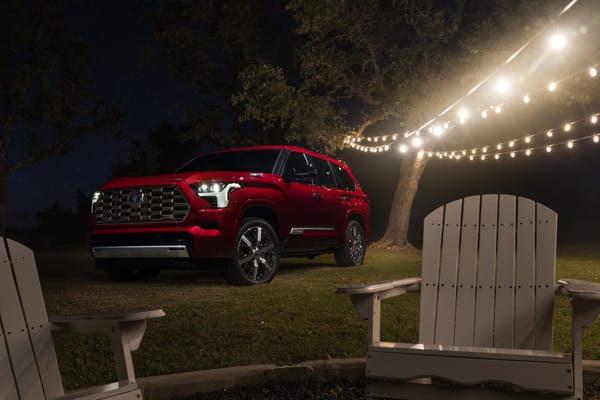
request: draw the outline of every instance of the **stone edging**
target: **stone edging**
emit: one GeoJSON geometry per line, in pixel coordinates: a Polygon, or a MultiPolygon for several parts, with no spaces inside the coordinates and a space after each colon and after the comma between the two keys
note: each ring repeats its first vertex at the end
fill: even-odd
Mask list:
{"type": "Polygon", "coordinates": [[[285,382],[309,379],[328,380],[340,377],[357,378],[364,376],[365,362],[364,357],[354,359],[333,359],[304,362],[293,366],[278,366],[271,364],[240,366],[218,369],[197,371],[166,375],[139,378],[138,382],[143,391],[145,400],[170,400],[176,397],[182,397],[191,395],[195,393],[204,393],[226,389],[239,386],[263,384],[269,382],[285,382]]]}
{"type": "MultiPolygon", "coordinates": [[[[340,377],[353,378],[364,377],[365,365],[365,358],[357,358],[353,359],[334,359],[310,361],[291,366],[278,366],[271,364],[240,366],[225,368],[139,378],[138,382],[143,391],[145,400],[171,400],[176,397],[183,397],[198,393],[204,393],[222,390],[245,385],[256,385],[271,382],[284,382],[304,380],[309,379],[328,380],[340,377]]],[[[584,360],[584,382],[589,383],[600,383],[600,361],[594,360],[584,360]]]]}

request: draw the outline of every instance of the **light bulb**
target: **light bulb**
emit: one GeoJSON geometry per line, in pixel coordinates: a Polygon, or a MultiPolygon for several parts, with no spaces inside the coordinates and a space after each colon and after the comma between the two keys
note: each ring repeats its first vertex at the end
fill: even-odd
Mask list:
{"type": "Polygon", "coordinates": [[[597,76],[597,69],[594,67],[590,67],[589,72],[590,77],[594,78],[595,77],[597,76]]]}
{"type": "Polygon", "coordinates": [[[553,81],[554,82],[550,82],[548,86],[549,91],[552,92],[556,91],[557,87],[557,83],[553,81]]]}
{"type": "Polygon", "coordinates": [[[561,50],[565,48],[567,44],[567,41],[566,36],[560,33],[554,33],[550,38],[550,47],[554,50],[561,50]]]}
{"type": "Polygon", "coordinates": [[[567,145],[569,149],[572,149],[574,145],[573,141],[569,141],[567,145]]]}

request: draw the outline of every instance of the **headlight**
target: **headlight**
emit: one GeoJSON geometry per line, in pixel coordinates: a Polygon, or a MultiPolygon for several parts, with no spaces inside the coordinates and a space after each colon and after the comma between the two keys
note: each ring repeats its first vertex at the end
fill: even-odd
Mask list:
{"type": "Polygon", "coordinates": [[[93,214],[94,210],[94,207],[95,205],[98,201],[101,195],[101,192],[98,191],[93,193],[91,204],[91,211],[93,214]]]}
{"type": "Polygon", "coordinates": [[[201,182],[190,185],[196,194],[211,203],[214,208],[222,208],[227,207],[229,200],[229,195],[234,191],[241,188],[241,185],[237,183],[215,182],[201,182]]]}

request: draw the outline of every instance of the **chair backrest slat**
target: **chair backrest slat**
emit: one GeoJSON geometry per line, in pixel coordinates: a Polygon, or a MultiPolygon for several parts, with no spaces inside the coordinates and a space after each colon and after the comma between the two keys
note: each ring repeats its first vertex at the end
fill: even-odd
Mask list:
{"type": "Polygon", "coordinates": [[[19,290],[20,299],[36,361],[46,397],[51,398],[64,394],[54,346],[51,335],[51,329],[49,324],[41,286],[39,280],[34,255],[32,250],[17,242],[7,239],[7,245],[13,268],[15,281],[19,290]]]}
{"type": "Polygon", "coordinates": [[[549,349],[552,347],[553,329],[553,303],[555,288],[555,275],[556,253],[555,249],[557,237],[557,214],[553,211],[538,202],[537,206],[536,267],[536,326],[535,349],[549,349]]]}
{"type": "Polygon", "coordinates": [[[482,197],[481,203],[480,226],[479,257],[477,277],[477,296],[474,340],[473,344],[477,346],[493,346],[493,325],[495,290],[495,277],[497,249],[496,245],[497,239],[497,218],[498,196],[493,196],[487,195],[482,197]]]}
{"type": "Polygon", "coordinates": [[[474,329],[476,300],[475,295],[476,291],[475,286],[477,282],[477,264],[479,232],[479,212],[480,200],[479,196],[472,196],[464,199],[463,215],[461,229],[461,240],[459,258],[459,265],[457,295],[457,304],[456,309],[462,311],[456,314],[455,333],[454,344],[459,345],[471,346],[473,342],[473,335],[474,329]]]}
{"type": "Polygon", "coordinates": [[[516,229],[516,197],[513,196],[501,195],[499,203],[498,220],[498,254],[496,280],[496,292],[494,322],[494,343],[495,347],[513,348],[514,344],[514,287],[516,229]]]}
{"type": "Polygon", "coordinates": [[[489,347],[510,347],[551,350],[552,341],[552,321],[557,218],[555,212],[531,200],[510,195],[486,195],[468,197],[437,208],[425,218],[423,250],[423,273],[420,322],[420,342],[427,344],[480,346],[489,347]]]}
{"type": "Polygon", "coordinates": [[[535,291],[533,287],[535,274],[534,268],[535,264],[535,230],[536,226],[535,211],[535,203],[529,199],[519,198],[517,205],[517,219],[518,223],[517,228],[517,247],[515,276],[516,280],[515,305],[515,319],[514,346],[517,348],[534,348],[535,332],[535,291]]]}
{"type": "Polygon", "coordinates": [[[38,372],[34,353],[29,336],[18,293],[4,240],[1,240],[0,251],[0,293],[1,298],[0,305],[0,317],[2,321],[3,334],[6,340],[13,378],[18,392],[18,398],[22,400],[39,400],[45,398],[40,377],[38,372]]]}
{"type": "Polygon", "coordinates": [[[423,248],[431,249],[431,251],[423,252],[422,261],[421,309],[430,310],[428,313],[421,313],[419,324],[419,339],[421,343],[429,344],[434,342],[434,337],[436,317],[436,312],[439,277],[439,268],[441,256],[441,252],[444,211],[442,207],[431,212],[425,219],[424,226],[424,237],[423,248]]]}
{"type": "Polygon", "coordinates": [[[453,342],[456,310],[456,287],[458,272],[458,253],[460,242],[460,231],[462,211],[462,201],[455,201],[447,205],[445,210],[440,269],[440,278],[438,286],[438,302],[436,318],[435,343],[442,342],[453,342]]]}
{"type": "MultiPolygon", "coordinates": [[[[0,399],[11,400],[18,400],[18,395],[15,380],[11,363],[6,345],[6,332],[4,328],[4,319],[1,308],[4,301],[4,297],[0,303],[0,399]]],[[[5,250],[3,253],[0,249],[0,289],[4,294],[6,283],[2,283],[5,279],[5,270],[9,270],[4,266],[10,264],[5,250]]]]}

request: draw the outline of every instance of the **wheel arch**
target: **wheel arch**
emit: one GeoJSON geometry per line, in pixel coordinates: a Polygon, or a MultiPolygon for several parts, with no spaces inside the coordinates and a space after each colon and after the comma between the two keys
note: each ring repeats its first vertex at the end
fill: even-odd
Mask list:
{"type": "MultiPolygon", "coordinates": [[[[363,229],[363,232],[365,232],[367,242],[368,241],[370,240],[370,230],[368,226],[367,227],[367,223],[366,219],[362,214],[354,212],[350,212],[347,217],[346,220],[345,227],[346,228],[351,221],[356,221],[360,224],[363,229]]],[[[345,229],[344,230],[345,233],[345,229]]]]}
{"type": "Polygon", "coordinates": [[[279,220],[278,215],[276,211],[273,207],[265,205],[252,205],[247,208],[243,213],[239,222],[240,226],[244,219],[253,217],[257,218],[261,218],[268,222],[273,228],[275,232],[279,232],[279,220]]]}

